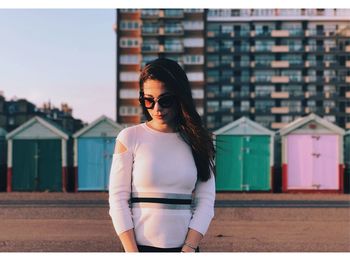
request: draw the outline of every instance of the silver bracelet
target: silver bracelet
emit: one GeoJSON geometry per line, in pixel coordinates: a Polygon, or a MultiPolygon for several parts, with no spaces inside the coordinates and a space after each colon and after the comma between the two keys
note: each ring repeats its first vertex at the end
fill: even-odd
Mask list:
{"type": "Polygon", "coordinates": [[[194,250],[195,252],[196,248],[186,242],[185,241],[184,245],[194,250]]]}

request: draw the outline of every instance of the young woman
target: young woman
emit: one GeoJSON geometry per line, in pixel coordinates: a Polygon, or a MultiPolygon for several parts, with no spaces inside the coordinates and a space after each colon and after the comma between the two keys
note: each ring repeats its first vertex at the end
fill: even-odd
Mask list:
{"type": "Polygon", "coordinates": [[[211,136],[202,125],[201,119],[195,108],[188,79],[182,68],[174,61],[162,57],[147,64],[142,71],[140,77],[140,102],[147,120],[145,123],[126,128],[120,132],[116,140],[116,145],[111,170],[109,192],[110,214],[116,231],[126,252],[199,252],[198,246],[202,238],[207,231],[214,214],[215,188],[215,181],[213,169],[213,161],[214,149],[211,136]]]}

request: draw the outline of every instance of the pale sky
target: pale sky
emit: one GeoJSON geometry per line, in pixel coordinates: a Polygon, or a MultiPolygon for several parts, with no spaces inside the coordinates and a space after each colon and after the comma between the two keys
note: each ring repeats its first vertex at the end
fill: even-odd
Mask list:
{"type": "Polygon", "coordinates": [[[73,116],[89,123],[103,114],[115,120],[115,89],[116,37],[113,28],[116,17],[116,9],[0,9],[0,89],[8,101],[14,97],[26,99],[40,107],[45,102],[51,101],[53,105],[60,108],[61,103],[68,103],[73,109],[73,116]]]}

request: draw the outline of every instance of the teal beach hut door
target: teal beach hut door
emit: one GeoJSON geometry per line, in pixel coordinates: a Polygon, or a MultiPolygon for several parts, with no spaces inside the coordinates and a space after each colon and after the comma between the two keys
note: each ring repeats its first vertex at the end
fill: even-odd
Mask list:
{"type": "Polygon", "coordinates": [[[218,135],[216,142],[216,189],[219,191],[235,191],[270,190],[270,154],[269,147],[270,141],[268,136],[238,136],[218,135]]]}
{"type": "Polygon", "coordinates": [[[109,173],[114,147],[114,139],[106,138],[80,138],[78,141],[79,152],[78,157],[78,190],[107,190],[109,181],[109,173]]]}
{"type": "Polygon", "coordinates": [[[247,191],[256,190],[270,190],[271,186],[270,179],[270,153],[269,149],[270,139],[268,136],[247,136],[242,138],[243,140],[243,182],[242,189],[247,191]]]}
{"type": "Polygon", "coordinates": [[[224,191],[236,191],[241,190],[242,180],[242,170],[243,166],[241,149],[242,147],[242,141],[241,137],[237,136],[231,136],[219,135],[216,139],[216,189],[224,191]]]}

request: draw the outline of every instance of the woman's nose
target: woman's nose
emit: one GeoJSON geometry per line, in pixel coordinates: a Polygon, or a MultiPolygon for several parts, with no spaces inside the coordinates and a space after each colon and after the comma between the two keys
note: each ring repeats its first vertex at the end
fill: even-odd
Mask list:
{"type": "Polygon", "coordinates": [[[159,101],[156,101],[154,106],[154,110],[157,111],[161,111],[162,108],[161,107],[158,102],[159,101]]]}

